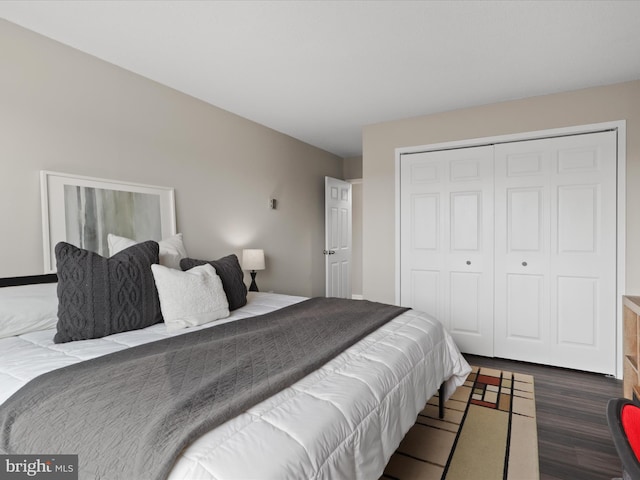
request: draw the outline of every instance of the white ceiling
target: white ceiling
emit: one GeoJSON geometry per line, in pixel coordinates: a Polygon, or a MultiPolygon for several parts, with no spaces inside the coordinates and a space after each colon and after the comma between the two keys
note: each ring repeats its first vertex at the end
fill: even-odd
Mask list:
{"type": "Polygon", "coordinates": [[[0,1],[0,17],[171,87],[343,157],[361,155],[361,130],[364,125],[518,98],[640,79],[640,1],[185,1],[0,1]]]}

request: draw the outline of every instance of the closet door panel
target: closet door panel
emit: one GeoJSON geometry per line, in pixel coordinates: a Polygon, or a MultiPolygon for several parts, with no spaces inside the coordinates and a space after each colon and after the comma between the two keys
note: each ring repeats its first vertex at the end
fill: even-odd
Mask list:
{"type": "Polygon", "coordinates": [[[616,359],[616,193],[617,167],[616,156],[617,144],[615,131],[552,140],[555,148],[557,169],[553,171],[551,180],[556,208],[552,212],[552,237],[554,245],[550,261],[552,296],[551,328],[554,335],[551,355],[553,363],[596,372],[614,374],[616,359]]]}
{"type": "Polygon", "coordinates": [[[598,206],[601,202],[598,185],[572,185],[568,186],[559,186],[558,191],[558,206],[557,210],[558,222],[558,254],[570,254],[574,253],[591,254],[597,253],[597,244],[599,227],[598,206]]]}
{"type": "Polygon", "coordinates": [[[495,291],[494,348],[495,356],[514,359],[521,359],[545,355],[549,338],[547,314],[549,306],[548,298],[549,279],[548,263],[550,247],[549,234],[549,172],[551,160],[550,154],[542,148],[523,147],[519,142],[513,144],[497,145],[495,149],[495,291]]]}
{"type": "Polygon", "coordinates": [[[496,279],[495,356],[605,373],[615,374],[616,298],[616,136],[614,132],[599,133],[496,145],[496,176],[496,244],[495,271],[496,279]],[[526,301],[524,293],[521,299],[509,283],[514,275],[538,275],[544,284],[540,316],[539,339],[513,333],[525,331],[522,316],[513,310],[512,306],[526,301]]]}
{"type": "Polygon", "coordinates": [[[482,222],[481,199],[482,192],[456,192],[451,194],[451,251],[471,251],[475,252],[479,251],[481,244],[481,231],[480,227],[482,222]]]}
{"type": "Polygon", "coordinates": [[[401,235],[400,282],[401,304],[426,311],[440,320],[451,333],[462,352],[491,356],[493,352],[493,148],[489,146],[455,150],[402,155],[400,170],[401,180],[401,235]]]}
{"type": "Polygon", "coordinates": [[[416,309],[424,312],[437,318],[441,315],[441,297],[440,293],[441,289],[440,271],[414,270],[411,271],[411,281],[410,285],[411,291],[410,304],[416,309]]]}
{"type": "Polygon", "coordinates": [[[519,338],[542,343],[544,304],[545,297],[544,290],[545,283],[543,275],[532,275],[510,274],[506,278],[507,296],[507,303],[506,308],[508,317],[513,320],[508,323],[506,334],[507,338],[519,338]]]}
{"type": "Polygon", "coordinates": [[[542,246],[542,234],[543,212],[542,208],[543,192],[543,187],[525,187],[521,188],[512,188],[507,190],[507,230],[508,252],[541,252],[542,246]]]}
{"type": "Polygon", "coordinates": [[[436,251],[439,249],[440,229],[440,219],[439,196],[436,192],[427,194],[420,194],[411,196],[411,206],[412,210],[411,215],[413,222],[411,230],[411,241],[413,250],[421,250],[436,251]]]}
{"type": "Polygon", "coordinates": [[[450,298],[451,326],[450,331],[455,334],[476,336],[480,337],[482,335],[481,312],[479,311],[480,301],[480,296],[482,292],[480,283],[482,278],[481,273],[450,272],[450,290],[451,294],[450,298]]]}
{"type": "Polygon", "coordinates": [[[401,171],[402,192],[401,199],[401,304],[428,313],[441,321],[448,327],[444,319],[448,319],[448,303],[443,300],[448,292],[448,282],[442,280],[442,274],[446,271],[448,263],[445,257],[444,241],[447,219],[444,213],[448,208],[448,195],[440,191],[441,181],[448,178],[443,176],[443,164],[439,159],[420,154],[410,155],[411,161],[403,161],[401,171]]]}
{"type": "Polygon", "coordinates": [[[557,280],[557,296],[558,300],[557,323],[558,328],[557,335],[557,341],[559,345],[597,347],[596,342],[598,313],[599,282],[597,278],[559,276],[557,280]]]}

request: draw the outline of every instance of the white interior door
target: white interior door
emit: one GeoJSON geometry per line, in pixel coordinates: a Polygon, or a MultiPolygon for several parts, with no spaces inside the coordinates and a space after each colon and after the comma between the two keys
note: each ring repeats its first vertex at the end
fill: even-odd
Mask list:
{"type": "Polygon", "coordinates": [[[610,374],[616,374],[616,189],[616,135],[613,131],[592,134],[500,144],[495,146],[495,221],[496,225],[495,284],[495,356],[610,374]]]}
{"type": "Polygon", "coordinates": [[[442,322],[463,352],[489,356],[493,355],[493,147],[488,146],[453,150],[407,154],[402,155],[400,166],[401,185],[400,208],[400,240],[401,244],[400,279],[401,304],[430,314],[442,322]]]}
{"type": "Polygon", "coordinates": [[[351,298],[351,266],[352,244],[352,185],[348,182],[325,176],[325,259],[326,297],[351,298]]]}

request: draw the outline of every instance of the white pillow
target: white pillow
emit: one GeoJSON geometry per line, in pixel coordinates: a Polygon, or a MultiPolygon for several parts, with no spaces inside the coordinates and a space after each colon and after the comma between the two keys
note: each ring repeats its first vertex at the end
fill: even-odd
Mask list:
{"type": "MultiPolygon", "coordinates": [[[[180,260],[187,257],[187,253],[183,243],[182,232],[165,239],[159,241],[159,260],[161,265],[176,269],[180,269],[180,260]]],[[[109,256],[112,256],[121,251],[140,242],[125,237],[121,237],[113,234],[108,234],[108,242],[109,256]]]]}
{"type": "Polygon", "coordinates": [[[201,325],[212,321],[228,317],[229,311],[227,298],[222,286],[222,282],[212,265],[208,264],[195,267],[185,272],[155,264],[151,266],[159,297],[161,310],[168,331],[173,331],[193,326],[201,325]]]}
{"type": "Polygon", "coordinates": [[[58,300],[57,293],[57,283],[47,283],[0,288],[0,338],[14,336],[33,331],[52,329],[56,327],[57,321],[58,300]]]}

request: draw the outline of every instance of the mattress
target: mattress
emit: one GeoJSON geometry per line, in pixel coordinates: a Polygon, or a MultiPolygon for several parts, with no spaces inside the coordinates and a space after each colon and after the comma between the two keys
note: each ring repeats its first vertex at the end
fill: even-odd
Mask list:
{"type": "MultiPolygon", "coordinates": [[[[204,435],[183,451],[170,473],[169,479],[282,479],[286,478],[367,479],[379,478],[387,462],[427,401],[444,381],[447,398],[464,381],[470,369],[449,335],[438,321],[420,312],[409,310],[366,337],[305,378],[204,435]]],[[[55,330],[46,330],[0,339],[0,403],[31,379],[48,371],[126,348],[195,330],[191,329],[168,333],[162,323],[150,327],[97,339],[57,344],[52,343],[55,330]]],[[[302,301],[303,297],[251,292],[246,306],[234,311],[228,319],[194,328],[199,329],[249,316],[263,314],[302,301]]]]}

